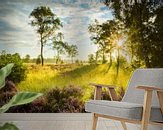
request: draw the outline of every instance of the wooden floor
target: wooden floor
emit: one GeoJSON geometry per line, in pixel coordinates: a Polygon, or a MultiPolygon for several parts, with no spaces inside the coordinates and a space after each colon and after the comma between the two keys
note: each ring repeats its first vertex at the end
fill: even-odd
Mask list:
{"type": "MultiPolygon", "coordinates": [[[[0,115],[0,123],[11,122],[12,122],[18,126],[20,130],[91,130],[91,126],[92,114],[88,113],[47,113],[37,113],[39,114],[33,113],[28,113],[16,114],[10,113],[7,113],[0,115]]],[[[120,123],[111,120],[100,118],[99,117],[98,127],[97,125],[97,130],[123,130],[120,123]]]]}

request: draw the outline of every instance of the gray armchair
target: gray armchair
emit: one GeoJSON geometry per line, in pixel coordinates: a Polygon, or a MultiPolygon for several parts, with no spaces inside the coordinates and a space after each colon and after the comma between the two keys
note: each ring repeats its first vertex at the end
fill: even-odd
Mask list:
{"type": "Polygon", "coordinates": [[[161,68],[159,69],[138,69],[134,71],[132,76],[129,82],[127,91],[123,98],[121,102],[115,100],[117,100],[117,99],[115,91],[113,86],[98,84],[96,84],[92,83],[91,85],[95,86],[95,94],[94,99],[96,100],[91,100],[87,102],[85,106],[85,110],[88,112],[92,112],[93,114],[93,119],[92,130],[96,130],[96,128],[98,117],[102,117],[120,121],[124,129],[125,130],[127,130],[126,124],[124,123],[128,123],[141,124],[141,130],[147,130],[149,124],[155,125],[159,125],[163,126],[163,69],[161,68]],[[111,98],[112,101],[101,100],[101,95],[102,87],[107,87],[109,91],[111,98]]]}

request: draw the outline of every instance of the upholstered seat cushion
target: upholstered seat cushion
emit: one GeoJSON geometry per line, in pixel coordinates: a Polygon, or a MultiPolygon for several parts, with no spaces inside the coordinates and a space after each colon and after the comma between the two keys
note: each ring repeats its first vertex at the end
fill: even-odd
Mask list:
{"type": "MultiPolygon", "coordinates": [[[[91,100],[87,102],[85,106],[85,110],[88,112],[91,112],[99,114],[111,116],[123,118],[133,120],[141,120],[142,116],[143,106],[142,104],[131,103],[125,102],[112,101],[98,100],[91,100]]],[[[161,113],[160,108],[154,107],[152,107],[151,116],[151,121],[159,122],[163,122],[163,117],[161,113]]]]}

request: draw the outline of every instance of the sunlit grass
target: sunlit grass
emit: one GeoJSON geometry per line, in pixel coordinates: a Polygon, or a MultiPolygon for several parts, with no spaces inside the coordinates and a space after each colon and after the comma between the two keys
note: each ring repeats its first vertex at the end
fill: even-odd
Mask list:
{"type": "MultiPolygon", "coordinates": [[[[84,99],[85,99],[90,95],[90,91],[93,91],[93,87],[89,86],[89,83],[93,82],[94,83],[107,84],[119,86],[125,88],[131,75],[131,71],[129,71],[125,69],[120,68],[118,75],[117,76],[116,67],[114,66],[109,69],[107,68],[110,67],[106,64],[102,64],[104,65],[85,65],[77,67],[72,67],[70,70],[66,71],[59,71],[49,66],[42,67],[40,66],[34,66],[36,67],[28,69],[27,79],[19,84],[18,87],[20,90],[31,91],[41,92],[45,92],[54,87],[60,87],[72,85],[82,87],[85,91],[85,95],[84,99]]],[[[119,87],[115,88],[118,92],[119,87]]]]}
{"type": "Polygon", "coordinates": [[[57,75],[57,73],[54,69],[53,72],[50,67],[45,67],[37,66],[37,68],[33,68],[28,70],[28,72],[26,80],[21,82],[18,86],[18,89],[22,90],[29,91],[44,92],[47,88],[48,89],[54,85],[53,82],[53,77],[57,75]]]}

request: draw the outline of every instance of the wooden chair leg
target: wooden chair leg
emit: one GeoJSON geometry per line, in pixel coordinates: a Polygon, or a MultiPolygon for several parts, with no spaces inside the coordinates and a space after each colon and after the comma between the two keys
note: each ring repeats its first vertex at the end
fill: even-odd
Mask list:
{"type": "Polygon", "coordinates": [[[121,121],[122,126],[124,130],[127,130],[127,126],[126,126],[125,122],[121,121]]]}
{"type": "Polygon", "coordinates": [[[143,115],[141,125],[141,130],[147,130],[148,124],[149,124],[150,116],[151,109],[152,95],[152,91],[145,91],[144,103],[143,110],[143,115]]]}
{"type": "Polygon", "coordinates": [[[163,92],[157,92],[158,97],[161,110],[161,111],[163,115],[163,92]]]}
{"type": "Polygon", "coordinates": [[[94,112],[93,116],[92,129],[92,130],[96,130],[97,123],[98,119],[98,115],[97,117],[94,112]]]}

